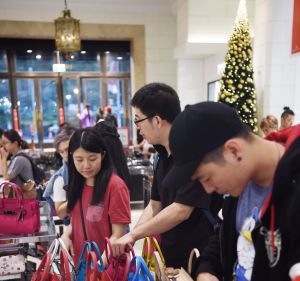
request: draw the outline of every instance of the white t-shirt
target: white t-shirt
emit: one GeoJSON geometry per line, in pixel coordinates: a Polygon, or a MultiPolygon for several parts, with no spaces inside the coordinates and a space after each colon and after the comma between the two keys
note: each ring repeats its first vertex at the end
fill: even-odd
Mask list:
{"type": "Polygon", "coordinates": [[[52,198],[54,202],[57,202],[66,201],[66,192],[63,188],[65,184],[62,176],[58,176],[55,180],[53,186],[53,193],[52,198]]]}

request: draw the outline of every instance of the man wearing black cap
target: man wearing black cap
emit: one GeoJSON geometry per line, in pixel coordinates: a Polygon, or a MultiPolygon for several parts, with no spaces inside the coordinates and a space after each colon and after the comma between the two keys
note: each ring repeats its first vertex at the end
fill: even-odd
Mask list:
{"type": "Polygon", "coordinates": [[[209,237],[213,232],[213,228],[211,223],[205,215],[203,209],[209,209],[211,196],[206,193],[201,187],[199,183],[186,186],[164,186],[161,184],[163,179],[173,165],[173,159],[169,147],[169,134],[173,121],[180,112],[180,104],[179,99],[175,91],[170,86],[160,83],[151,83],[141,88],[134,96],[132,102],[135,114],[135,123],[143,137],[150,143],[154,145],[159,155],[159,161],[155,170],[150,201],[133,230],[121,238],[113,242],[113,247],[114,255],[118,255],[124,251],[126,243],[133,243],[137,240],[151,235],[160,234],[162,239],[161,247],[168,267],[187,267],[188,259],[190,251],[195,247],[201,251],[208,242],[209,237]]]}
{"type": "Polygon", "coordinates": [[[220,236],[216,235],[202,253],[197,262],[197,281],[234,280],[276,281],[289,280],[300,280],[300,227],[299,222],[300,202],[300,125],[295,127],[283,140],[285,145],[263,139],[253,134],[248,128],[243,125],[234,109],[224,104],[211,102],[204,102],[187,107],[174,121],[170,134],[170,146],[175,165],[162,183],[166,185],[184,185],[193,180],[201,182],[205,190],[209,193],[215,191],[220,194],[227,194],[222,211],[224,219],[220,231],[220,236]]]}

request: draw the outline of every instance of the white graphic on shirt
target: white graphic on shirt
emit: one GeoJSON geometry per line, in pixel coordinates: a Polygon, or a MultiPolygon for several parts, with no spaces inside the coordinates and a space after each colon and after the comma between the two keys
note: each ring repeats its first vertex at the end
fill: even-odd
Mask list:
{"type": "Polygon", "coordinates": [[[241,281],[247,281],[251,280],[253,266],[255,255],[255,250],[251,234],[256,225],[258,218],[258,209],[255,207],[252,211],[252,216],[247,218],[244,223],[240,232],[237,243],[237,252],[238,260],[237,265],[235,269],[236,280],[241,281]]]}

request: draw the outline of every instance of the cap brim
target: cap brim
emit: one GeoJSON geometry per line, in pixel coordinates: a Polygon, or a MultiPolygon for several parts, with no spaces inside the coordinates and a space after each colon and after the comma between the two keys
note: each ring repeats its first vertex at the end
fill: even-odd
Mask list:
{"type": "Polygon", "coordinates": [[[191,178],[200,161],[196,160],[191,162],[183,164],[174,164],[174,165],[169,172],[165,177],[162,183],[163,186],[168,186],[172,187],[177,188],[184,186],[185,186],[193,180],[191,178]]]}

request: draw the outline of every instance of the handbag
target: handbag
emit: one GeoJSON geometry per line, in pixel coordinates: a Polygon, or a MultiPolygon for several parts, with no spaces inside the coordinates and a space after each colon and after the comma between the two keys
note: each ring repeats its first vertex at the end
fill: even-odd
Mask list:
{"type": "Polygon", "coordinates": [[[25,258],[23,255],[19,254],[15,255],[1,256],[0,259],[0,276],[2,276],[20,273],[25,272],[25,258]]]}
{"type": "Polygon", "coordinates": [[[154,251],[157,251],[159,254],[165,269],[166,265],[165,267],[165,260],[159,245],[156,238],[152,236],[153,237],[146,237],[144,240],[142,253],[142,257],[143,257],[150,271],[152,272],[153,276],[154,278],[155,276],[155,266],[154,251]]]}
{"type": "MultiPolygon", "coordinates": [[[[98,262],[97,255],[94,251],[90,251],[88,255],[87,266],[86,278],[85,281],[112,281],[112,280],[107,272],[102,270],[103,271],[99,270],[99,265],[98,262]],[[98,266],[94,266],[97,265],[98,265],[98,266]]],[[[103,269],[103,262],[101,258],[100,260],[100,264],[103,269]]]]}
{"type": "Polygon", "coordinates": [[[7,182],[3,182],[0,186],[0,191],[2,187],[2,198],[0,198],[0,234],[33,234],[40,231],[40,215],[39,202],[34,199],[24,199],[24,197],[21,188],[17,185],[13,183],[7,182]],[[15,198],[6,198],[6,194],[5,190],[8,186],[13,190],[15,194],[15,198]]]}
{"type": "Polygon", "coordinates": [[[156,251],[154,253],[156,272],[157,279],[160,281],[193,281],[192,277],[186,272],[184,268],[181,267],[180,269],[169,268],[165,269],[165,267],[163,263],[159,253],[156,251]]]}
{"type": "Polygon", "coordinates": [[[131,261],[130,266],[128,277],[127,281],[154,281],[152,274],[147,266],[147,265],[144,260],[143,257],[139,256],[134,256],[131,261]]]}
{"type": "Polygon", "coordinates": [[[81,252],[78,263],[77,277],[76,281],[82,281],[86,280],[87,266],[87,261],[84,257],[85,253],[95,252],[96,256],[100,260],[100,264],[98,264],[98,270],[102,272],[103,271],[104,271],[103,263],[101,253],[97,244],[95,243],[97,242],[85,242],[85,243],[81,252]]]}
{"type": "MultiPolygon", "coordinates": [[[[130,259],[130,253],[123,253],[117,257],[114,257],[112,253],[113,253],[111,244],[108,238],[105,238],[106,245],[105,252],[107,259],[107,266],[105,270],[113,281],[126,281],[129,271],[131,257],[130,259]]],[[[135,255],[133,247],[129,244],[127,245],[133,258],[135,255]]]]}
{"type": "Polygon", "coordinates": [[[53,258],[51,252],[48,251],[44,256],[37,270],[33,275],[31,281],[72,281],[71,276],[69,265],[68,256],[67,252],[65,249],[61,249],[60,254],[60,265],[59,274],[58,272],[54,272],[53,265],[54,265],[51,261],[53,258]]]}
{"type": "MultiPolygon", "coordinates": [[[[59,267],[61,263],[60,252],[64,252],[65,259],[68,264],[68,271],[70,275],[71,280],[74,281],[76,280],[76,270],[74,264],[73,259],[70,255],[62,239],[58,238],[54,240],[53,241],[47,251],[51,254],[51,258],[50,262],[52,266],[53,271],[59,274],[60,274],[60,272],[59,267]]],[[[66,265],[65,268],[66,270],[66,265]]]]}

